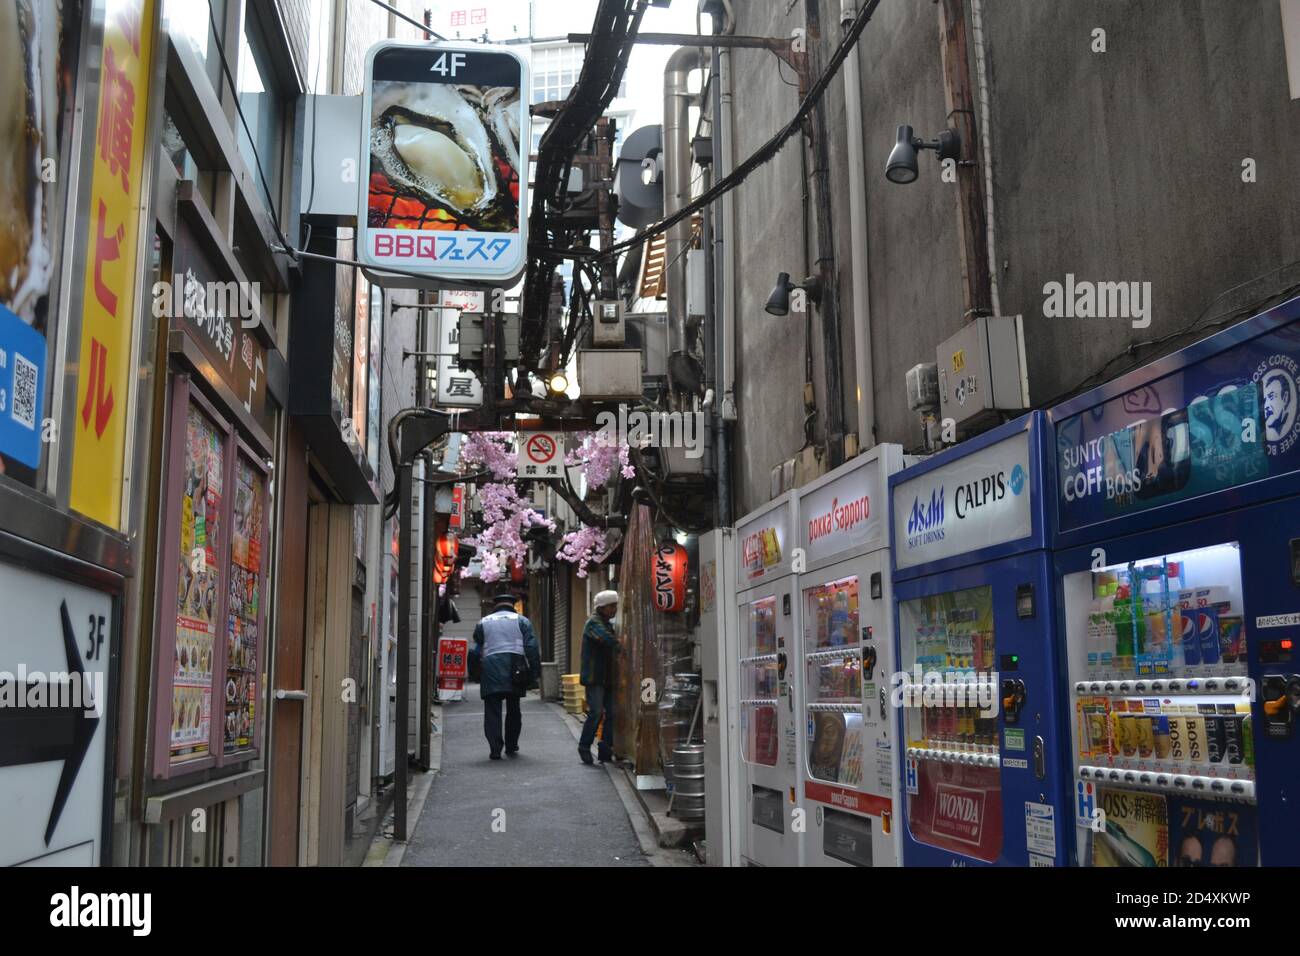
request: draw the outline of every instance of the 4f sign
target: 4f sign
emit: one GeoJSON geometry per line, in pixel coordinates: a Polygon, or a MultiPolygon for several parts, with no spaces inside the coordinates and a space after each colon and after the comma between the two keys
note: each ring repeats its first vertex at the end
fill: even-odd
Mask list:
{"type": "Polygon", "coordinates": [[[466,62],[466,54],[459,52],[443,52],[438,57],[430,68],[430,72],[436,72],[444,76],[456,77],[460,68],[464,67],[466,62]]]}
{"type": "Polygon", "coordinates": [[[367,54],[362,106],[361,158],[368,166],[358,178],[357,255],[370,279],[381,286],[431,288],[512,285],[525,269],[527,241],[527,160],[530,141],[527,66],[517,52],[506,48],[384,41],[372,47],[367,54]]]}

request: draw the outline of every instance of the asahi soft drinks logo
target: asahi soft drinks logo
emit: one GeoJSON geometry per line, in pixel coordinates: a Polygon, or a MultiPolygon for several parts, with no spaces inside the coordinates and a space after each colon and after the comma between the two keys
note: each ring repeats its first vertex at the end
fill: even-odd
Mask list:
{"type": "Polygon", "coordinates": [[[907,535],[907,546],[909,550],[944,539],[944,487],[932,490],[927,501],[919,495],[914,498],[906,527],[907,535]]]}
{"type": "Polygon", "coordinates": [[[1076,280],[1073,274],[1067,273],[1064,282],[1050,281],[1043,286],[1044,315],[1049,318],[1118,318],[1131,320],[1132,328],[1143,329],[1151,325],[1151,281],[1110,281],[1096,282],[1085,280],[1076,280]]]}
{"type": "Polygon", "coordinates": [[[1252,381],[1261,385],[1262,393],[1266,444],[1270,455],[1285,454],[1295,445],[1300,427],[1300,417],[1297,413],[1297,390],[1298,366],[1295,359],[1285,354],[1275,354],[1259,364],[1252,377],[1252,381]]]}
{"type": "Polygon", "coordinates": [[[620,405],[617,414],[608,410],[598,413],[596,420],[599,433],[607,440],[637,448],[682,448],[688,459],[698,459],[703,453],[704,415],[699,412],[667,412],[631,410],[625,405],[620,405]]]}

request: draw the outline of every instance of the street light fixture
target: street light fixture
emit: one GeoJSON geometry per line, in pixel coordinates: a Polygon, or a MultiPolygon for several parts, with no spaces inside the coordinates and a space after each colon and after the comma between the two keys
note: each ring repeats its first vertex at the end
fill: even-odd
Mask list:
{"type": "Polygon", "coordinates": [[[771,315],[784,316],[789,313],[791,291],[802,288],[815,304],[820,302],[821,294],[821,283],[819,278],[815,276],[806,277],[802,283],[794,283],[790,281],[788,273],[782,272],[778,274],[776,283],[765,305],[765,311],[771,315]]]}
{"type": "Polygon", "coordinates": [[[957,159],[960,153],[961,141],[958,132],[951,128],[941,131],[933,142],[928,142],[914,136],[912,126],[902,124],[898,129],[896,143],[889,156],[885,173],[887,179],[897,184],[909,184],[918,178],[918,150],[929,149],[936,151],[941,162],[947,159],[957,159]]]}

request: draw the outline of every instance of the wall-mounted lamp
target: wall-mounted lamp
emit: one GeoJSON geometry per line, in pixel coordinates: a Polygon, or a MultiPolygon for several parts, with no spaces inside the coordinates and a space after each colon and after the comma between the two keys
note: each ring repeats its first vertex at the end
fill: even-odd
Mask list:
{"type": "Polygon", "coordinates": [[[958,159],[962,142],[956,130],[951,128],[941,131],[935,141],[927,142],[913,135],[913,127],[906,125],[898,126],[897,141],[889,156],[885,174],[890,181],[899,184],[907,184],[915,181],[918,175],[918,162],[917,151],[924,149],[935,150],[941,162],[947,159],[958,159]]]}
{"type": "Polygon", "coordinates": [[[566,375],[563,371],[557,371],[551,377],[548,383],[548,387],[551,393],[557,395],[561,395],[566,393],[569,387],[569,382],[566,375]]]}
{"type": "Polygon", "coordinates": [[[765,305],[765,312],[777,316],[786,316],[789,312],[791,292],[796,289],[803,289],[809,298],[816,304],[820,303],[821,295],[821,283],[818,276],[810,276],[804,279],[802,283],[794,283],[790,281],[788,273],[784,272],[778,274],[776,283],[765,305]]]}

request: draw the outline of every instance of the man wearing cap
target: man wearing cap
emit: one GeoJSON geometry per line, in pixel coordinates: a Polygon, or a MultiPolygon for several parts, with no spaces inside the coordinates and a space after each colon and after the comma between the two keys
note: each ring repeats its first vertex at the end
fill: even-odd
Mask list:
{"type": "Polygon", "coordinates": [[[581,669],[580,680],[586,691],[587,715],[578,745],[579,756],[585,764],[593,764],[591,746],[603,715],[603,725],[598,752],[600,762],[610,762],[613,758],[612,746],[614,721],[613,708],[614,656],[619,647],[612,621],[616,613],[619,596],[614,590],[605,590],[598,593],[594,600],[594,610],[583,630],[581,669]]]}
{"type": "Polygon", "coordinates": [[[541,666],[538,642],[530,621],[515,611],[515,597],[510,592],[497,594],[493,612],[483,617],[473,632],[474,651],[480,658],[480,693],[485,705],[484,730],[490,749],[490,759],[500,760],[503,748],[507,757],[518,755],[522,722],[520,700],[530,686],[535,686],[540,679],[541,666]],[[503,736],[501,709],[503,701],[507,707],[503,736]]]}

